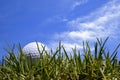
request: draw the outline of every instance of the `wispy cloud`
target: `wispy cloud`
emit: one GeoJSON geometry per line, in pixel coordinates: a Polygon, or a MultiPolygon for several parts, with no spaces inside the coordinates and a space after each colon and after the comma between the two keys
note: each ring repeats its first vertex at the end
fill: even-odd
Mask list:
{"type": "Polygon", "coordinates": [[[45,21],[50,23],[53,22],[64,22],[68,21],[68,20],[65,15],[70,12],[72,11],[77,7],[82,5],[83,4],[87,3],[89,1],[87,0],[61,0],[58,4],[58,6],[55,6],[58,8],[59,12],[60,13],[48,18],[48,19],[45,21]]]}
{"type": "Polygon", "coordinates": [[[73,10],[77,7],[88,2],[88,0],[77,0],[79,1],[74,1],[74,2],[71,6],[71,10],[73,10]]]}
{"type": "MultiPolygon", "coordinates": [[[[87,16],[83,17],[84,18],[79,18],[79,17],[73,20],[69,21],[67,21],[67,25],[69,25],[69,28],[74,29],[70,31],[66,31],[59,34],[59,33],[54,35],[55,39],[59,40],[63,40],[63,45],[64,43],[66,47],[70,49],[71,47],[72,49],[74,44],[75,45],[79,48],[81,48],[81,44],[83,40],[87,40],[91,41],[92,39],[92,41],[96,39],[96,37],[99,37],[104,38],[108,36],[113,37],[111,38],[118,37],[119,31],[118,32],[119,28],[120,22],[119,24],[120,16],[120,1],[118,0],[111,0],[111,1],[107,3],[107,4],[93,12],[87,16]]],[[[77,2],[76,7],[78,4],[77,2]]]]}
{"type": "MultiPolygon", "coordinates": [[[[87,32],[87,34],[90,34],[88,35],[83,37],[82,39],[86,39],[84,38],[89,37],[90,39],[94,37],[103,37],[110,36],[115,37],[116,35],[114,34],[118,33],[115,31],[117,30],[119,26],[120,8],[120,2],[118,3],[117,1],[119,0],[114,1],[116,0],[112,1],[108,3],[103,7],[98,9],[97,11],[92,13],[88,16],[83,18],[78,18],[74,20],[68,22],[69,25],[76,28],[77,30],[78,28],[79,36],[82,35],[87,32]]],[[[68,34],[70,34],[69,32],[68,34]]],[[[74,35],[73,36],[74,38],[74,35]]]]}

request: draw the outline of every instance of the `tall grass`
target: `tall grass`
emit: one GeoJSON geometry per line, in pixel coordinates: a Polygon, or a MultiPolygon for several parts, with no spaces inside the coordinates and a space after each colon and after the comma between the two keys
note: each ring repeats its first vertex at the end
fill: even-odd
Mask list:
{"type": "Polygon", "coordinates": [[[34,60],[34,65],[32,60],[32,58],[28,60],[24,54],[20,45],[18,45],[18,51],[19,55],[17,57],[15,52],[14,47],[9,50],[7,50],[7,52],[9,55],[4,58],[5,62],[4,64],[0,66],[0,80],[117,80],[115,79],[120,80],[120,63],[117,57],[117,49],[119,48],[120,44],[117,46],[113,52],[114,53],[110,53],[110,51],[106,50],[106,49],[105,45],[108,39],[107,37],[106,40],[102,41],[101,39],[97,39],[97,40],[94,45],[94,51],[91,51],[91,48],[88,42],[83,42],[83,52],[77,51],[76,48],[72,49],[72,53],[68,53],[63,46],[62,46],[60,42],[59,45],[55,52],[52,51],[54,50],[49,51],[49,52],[44,49],[42,50],[44,51],[40,51],[38,47],[38,49],[40,54],[40,56],[35,62],[34,60]]]}

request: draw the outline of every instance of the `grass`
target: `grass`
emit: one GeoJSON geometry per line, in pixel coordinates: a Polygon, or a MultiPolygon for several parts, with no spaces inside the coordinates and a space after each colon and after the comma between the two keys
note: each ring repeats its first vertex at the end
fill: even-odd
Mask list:
{"type": "Polygon", "coordinates": [[[0,80],[117,80],[115,79],[120,80],[120,62],[117,57],[117,51],[120,45],[120,44],[117,46],[113,52],[114,53],[110,53],[110,51],[106,50],[106,49],[105,45],[108,39],[107,37],[106,40],[102,41],[101,39],[97,39],[97,40],[94,45],[94,51],[92,51],[88,42],[83,42],[83,52],[77,51],[76,48],[72,49],[73,52],[71,54],[67,52],[60,42],[59,45],[55,52],[52,51],[54,50],[49,51],[49,52],[44,49],[42,50],[44,51],[39,51],[40,55],[40,56],[33,64],[32,57],[29,61],[24,54],[20,45],[18,45],[18,52],[15,52],[14,47],[9,50],[7,48],[6,50],[9,55],[5,57],[4,61],[6,62],[2,65],[0,65],[0,80]],[[16,57],[16,53],[19,53],[18,57],[17,55],[16,57]]]}

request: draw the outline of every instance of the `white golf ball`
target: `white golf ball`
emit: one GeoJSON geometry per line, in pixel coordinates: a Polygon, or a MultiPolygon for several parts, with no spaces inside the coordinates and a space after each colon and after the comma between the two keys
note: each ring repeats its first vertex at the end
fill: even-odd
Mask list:
{"type": "Polygon", "coordinates": [[[27,56],[29,57],[30,56],[33,58],[39,58],[40,55],[39,51],[40,49],[41,52],[43,50],[44,44],[43,44],[39,42],[30,42],[32,43],[28,43],[23,49],[23,53],[27,56]],[[39,48],[39,50],[37,49],[39,48]]]}

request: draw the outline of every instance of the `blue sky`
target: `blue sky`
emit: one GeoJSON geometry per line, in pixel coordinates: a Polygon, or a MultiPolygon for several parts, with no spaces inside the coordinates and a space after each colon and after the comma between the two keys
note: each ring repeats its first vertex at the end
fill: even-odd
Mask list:
{"type": "Polygon", "coordinates": [[[0,58],[5,55],[5,50],[4,52],[3,47],[6,47],[6,42],[7,42],[11,45],[15,43],[16,44],[21,43],[22,47],[28,43],[36,40],[44,44],[50,48],[55,48],[60,40],[61,40],[65,47],[68,51],[73,47],[76,45],[78,49],[81,49],[81,45],[83,40],[87,40],[90,42],[94,42],[97,36],[99,39],[100,37],[104,39],[108,36],[110,37],[108,42],[107,47],[112,51],[115,46],[120,43],[120,39],[119,34],[120,36],[119,28],[120,22],[119,24],[120,18],[120,1],[118,0],[0,0],[0,51],[0,58]]]}

